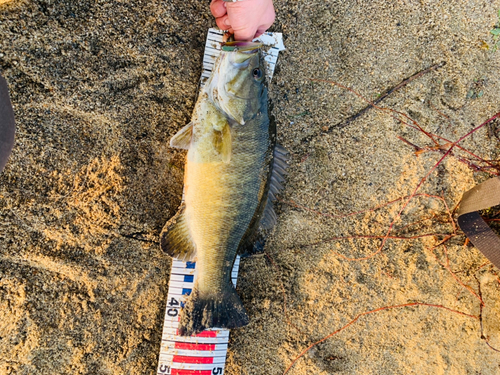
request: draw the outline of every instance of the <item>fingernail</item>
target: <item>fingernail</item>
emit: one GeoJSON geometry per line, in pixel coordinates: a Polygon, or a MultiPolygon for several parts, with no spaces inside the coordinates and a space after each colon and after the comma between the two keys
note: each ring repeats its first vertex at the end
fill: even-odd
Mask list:
{"type": "Polygon", "coordinates": [[[227,17],[224,21],[224,24],[229,26],[230,24],[230,23],[228,19],[227,17]]]}

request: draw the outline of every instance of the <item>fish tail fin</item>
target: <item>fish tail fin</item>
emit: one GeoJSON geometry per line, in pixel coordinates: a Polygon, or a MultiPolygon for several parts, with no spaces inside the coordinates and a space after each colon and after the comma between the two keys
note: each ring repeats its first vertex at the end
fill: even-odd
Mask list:
{"type": "Polygon", "coordinates": [[[195,286],[181,314],[178,331],[181,336],[187,336],[198,333],[206,329],[215,327],[231,329],[244,326],[249,323],[249,319],[245,309],[236,291],[230,282],[220,293],[201,293],[195,286]]]}

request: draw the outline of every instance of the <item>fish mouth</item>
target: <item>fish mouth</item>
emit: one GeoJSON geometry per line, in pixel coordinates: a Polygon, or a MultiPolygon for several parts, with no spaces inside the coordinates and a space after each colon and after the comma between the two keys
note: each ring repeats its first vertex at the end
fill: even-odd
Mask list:
{"type": "Polygon", "coordinates": [[[259,50],[262,46],[262,43],[256,42],[235,41],[233,42],[227,42],[222,44],[222,51],[227,53],[228,58],[231,65],[239,69],[247,68],[250,62],[252,57],[258,54],[259,50]]]}
{"type": "Polygon", "coordinates": [[[248,54],[252,54],[257,52],[261,48],[263,44],[258,42],[232,41],[234,42],[226,42],[222,44],[222,50],[228,52],[239,52],[248,54]]]}

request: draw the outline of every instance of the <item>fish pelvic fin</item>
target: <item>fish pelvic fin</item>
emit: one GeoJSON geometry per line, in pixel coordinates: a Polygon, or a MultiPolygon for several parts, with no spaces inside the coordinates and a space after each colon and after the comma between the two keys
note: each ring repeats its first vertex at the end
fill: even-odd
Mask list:
{"type": "Polygon", "coordinates": [[[206,329],[217,327],[231,329],[244,326],[249,323],[249,319],[245,309],[236,291],[230,282],[225,289],[218,293],[201,293],[195,286],[181,314],[178,331],[181,336],[187,336],[199,333],[206,329]]]}
{"type": "Polygon", "coordinates": [[[172,257],[184,261],[189,261],[194,260],[196,253],[196,247],[190,234],[185,215],[185,206],[182,204],[178,211],[165,225],[160,235],[160,246],[163,251],[172,257]]]}
{"type": "Polygon", "coordinates": [[[193,123],[191,122],[185,126],[181,129],[171,138],[170,142],[170,146],[174,148],[184,149],[188,150],[191,144],[193,133],[193,123]]]}

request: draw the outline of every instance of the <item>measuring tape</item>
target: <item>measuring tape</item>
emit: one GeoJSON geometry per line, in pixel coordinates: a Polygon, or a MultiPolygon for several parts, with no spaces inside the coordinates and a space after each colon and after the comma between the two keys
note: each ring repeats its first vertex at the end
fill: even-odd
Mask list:
{"type": "MultiPolygon", "coordinates": [[[[173,259],[169,286],[157,373],[159,375],[224,375],[224,370],[229,338],[229,329],[213,328],[192,336],[178,336],[178,329],[181,310],[193,288],[196,275],[196,262],[185,262],[173,259]]],[[[209,78],[216,60],[220,53],[224,32],[210,27],[207,37],[203,62],[203,71],[201,77],[200,84],[201,88],[209,78]]],[[[258,38],[268,49],[262,51],[266,66],[268,82],[271,81],[277,60],[279,51],[284,49],[281,33],[266,33],[258,38]]],[[[235,287],[241,257],[237,256],[232,271],[231,279],[235,287]]]]}
{"type": "MultiPolygon", "coordinates": [[[[229,338],[229,329],[211,329],[192,336],[178,336],[178,328],[180,311],[193,288],[196,274],[195,263],[173,260],[172,265],[164,322],[157,374],[182,375],[204,375],[223,374],[229,338]]],[[[240,261],[239,255],[234,264],[231,277],[235,287],[240,261]]]]}

